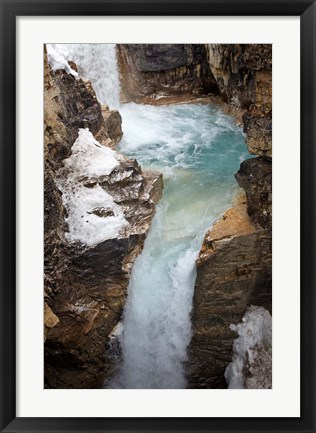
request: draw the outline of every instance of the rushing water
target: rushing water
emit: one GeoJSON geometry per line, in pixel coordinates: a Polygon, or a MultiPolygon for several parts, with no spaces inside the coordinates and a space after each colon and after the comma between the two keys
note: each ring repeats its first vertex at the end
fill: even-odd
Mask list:
{"type": "MultiPolygon", "coordinates": [[[[122,332],[120,339],[122,351],[122,365],[117,374],[107,387],[118,388],[186,388],[185,368],[186,352],[191,336],[190,314],[195,280],[195,261],[206,231],[211,225],[231,204],[239,189],[234,175],[243,159],[249,157],[241,130],[234,123],[232,118],[222,113],[218,106],[194,104],[155,107],[133,104],[127,104],[120,107],[123,123],[124,136],[120,146],[121,151],[131,157],[135,157],[143,167],[162,171],[164,178],[164,195],[159,204],[141,255],[135,261],[128,290],[128,297],[124,312],[122,332]]],[[[119,108],[119,77],[114,44],[67,44],[69,58],[77,62],[79,75],[90,78],[99,100],[113,108],[119,108]]]]}
{"type": "Polygon", "coordinates": [[[120,93],[118,68],[117,64],[115,44],[66,44],[62,45],[68,50],[68,58],[77,64],[79,75],[88,78],[92,83],[98,99],[101,103],[109,105],[110,109],[115,109],[119,108],[119,91],[120,93]]]}
{"type": "Polygon", "coordinates": [[[157,107],[132,104],[121,106],[124,136],[119,148],[127,155],[136,158],[143,167],[162,171],[164,178],[164,196],[159,204],[142,253],[137,259],[133,268],[123,320],[123,332],[120,338],[123,357],[122,365],[118,374],[109,385],[115,388],[186,388],[184,365],[186,350],[191,338],[190,314],[195,278],[195,261],[206,231],[211,225],[231,204],[239,189],[233,175],[238,169],[241,161],[248,156],[242,132],[234,123],[232,118],[222,113],[216,105],[189,104],[157,107]]]}

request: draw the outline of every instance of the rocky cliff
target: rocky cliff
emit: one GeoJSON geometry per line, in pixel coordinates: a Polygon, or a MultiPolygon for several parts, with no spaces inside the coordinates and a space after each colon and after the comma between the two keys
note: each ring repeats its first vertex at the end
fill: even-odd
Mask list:
{"type": "Polygon", "coordinates": [[[188,377],[190,388],[225,388],[227,385],[224,378],[225,369],[232,358],[232,346],[236,335],[230,330],[229,325],[240,322],[248,306],[252,304],[261,306],[272,312],[272,115],[272,46],[263,44],[235,45],[210,44],[208,48],[208,53],[210,68],[216,80],[221,97],[226,103],[245,110],[243,117],[244,130],[249,151],[258,157],[243,161],[236,177],[239,184],[245,191],[247,197],[229,211],[206,234],[197,262],[197,277],[195,286],[192,315],[193,336],[189,349],[188,377]]]}
{"type": "Polygon", "coordinates": [[[157,104],[183,101],[188,100],[211,93],[217,93],[217,85],[208,65],[205,46],[200,44],[121,44],[117,46],[118,62],[121,79],[121,98],[123,102],[128,102],[132,101],[140,103],[157,104]]]}
{"type": "Polygon", "coordinates": [[[230,324],[239,323],[244,315],[248,305],[260,305],[271,311],[272,307],[271,287],[272,279],[272,256],[271,231],[263,228],[253,222],[248,214],[246,197],[241,202],[224,214],[223,218],[216,223],[206,234],[197,262],[197,276],[195,286],[192,316],[193,335],[189,350],[189,387],[198,388],[226,388],[226,383],[224,377],[225,368],[232,359],[232,345],[235,335],[229,328],[230,324]]]}
{"type": "Polygon", "coordinates": [[[155,211],[155,205],[162,195],[162,176],[157,172],[143,172],[137,161],[129,159],[113,150],[122,133],[120,114],[100,105],[89,81],[82,78],[77,79],[63,70],[51,71],[45,51],[44,104],[45,208],[44,220],[45,230],[45,305],[44,312],[45,334],[45,388],[100,388],[111,373],[112,363],[107,350],[108,338],[120,319],[125,301],[130,271],[134,260],[141,250],[155,211]],[[117,233],[104,234],[104,239],[93,240],[89,235],[89,225],[95,224],[107,233],[107,220],[124,222],[117,228],[117,233]],[[75,152],[96,152],[95,166],[80,166],[75,152]],[[98,162],[100,157],[112,159],[111,169],[105,164],[103,168],[98,162]]]}
{"type": "Polygon", "coordinates": [[[243,116],[244,130],[247,134],[247,141],[249,152],[256,155],[272,157],[272,44],[208,44],[208,59],[211,70],[218,86],[219,92],[223,100],[229,104],[238,107],[245,108],[248,112],[243,116]]]}
{"type": "MultiPolygon", "coordinates": [[[[116,153],[110,154],[118,161],[112,170],[83,172],[75,175],[75,150],[85,137],[94,149],[100,147],[114,150],[121,136],[120,115],[99,104],[89,81],[76,78],[62,70],[52,72],[45,60],[45,333],[45,386],[55,388],[89,388],[100,387],[106,378],[110,377],[113,366],[107,345],[109,336],[120,319],[126,296],[129,274],[135,258],[141,249],[162,190],[162,180],[158,173],[143,172],[137,163],[116,153]],[[76,239],[71,224],[72,212],[68,205],[71,190],[91,199],[97,191],[104,197],[110,197],[105,204],[84,208],[79,226],[83,227],[95,220],[120,217],[124,222],[115,236],[107,236],[93,244],[76,239]],[[69,187],[63,190],[67,178],[71,180],[69,187]],[[90,130],[97,142],[87,137],[90,130]]],[[[211,93],[218,94],[227,104],[243,112],[243,123],[248,149],[255,157],[243,162],[235,178],[246,193],[206,234],[198,259],[192,314],[193,337],[189,349],[188,374],[189,386],[195,388],[225,388],[224,371],[232,359],[232,345],[236,336],[229,328],[230,323],[239,323],[250,303],[271,310],[272,260],[272,47],[266,44],[154,45],[118,45],[118,59],[122,88],[122,100],[154,104],[187,101],[211,93]]]]}

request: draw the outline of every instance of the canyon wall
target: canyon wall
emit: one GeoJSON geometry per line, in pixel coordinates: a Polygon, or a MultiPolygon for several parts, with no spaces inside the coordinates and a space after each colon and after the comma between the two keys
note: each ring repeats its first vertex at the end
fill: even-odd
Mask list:
{"type": "Polygon", "coordinates": [[[132,102],[153,104],[179,102],[192,99],[211,93],[218,93],[217,85],[208,65],[205,46],[200,44],[118,44],[117,48],[118,62],[121,81],[121,102],[132,102]]]}
{"type": "Polygon", "coordinates": [[[104,207],[82,209],[82,218],[88,223],[91,214],[100,219],[110,218],[119,207],[126,224],[116,235],[89,245],[82,242],[66,240],[70,230],[67,221],[69,214],[64,205],[63,196],[57,185],[68,179],[60,179],[66,163],[72,155],[72,149],[78,137],[78,128],[83,137],[91,135],[86,128],[93,134],[97,142],[92,137],[92,147],[114,149],[122,134],[120,114],[116,111],[109,111],[106,106],[101,106],[89,81],[82,78],[77,79],[63,70],[52,71],[48,63],[45,48],[44,59],[44,112],[45,206],[44,221],[45,235],[44,281],[45,295],[44,318],[45,344],[45,388],[100,388],[111,375],[113,364],[109,355],[109,336],[121,318],[132,264],[141,250],[155,211],[155,206],[162,194],[162,176],[157,172],[143,172],[136,160],[131,160],[117,153],[113,153],[117,159],[116,167],[109,172],[100,173],[96,176],[78,176],[68,163],[68,173],[74,180],[72,186],[75,194],[83,193],[92,203],[96,191],[104,191],[113,201],[114,210],[104,207]]]}
{"type": "MultiPolygon", "coordinates": [[[[224,372],[232,357],[232,344],[236,335],[230,330],[229,325],[240,321],[248,305],[258,305],[272,310],[272,92],[272,46],[267,44],[191,45],[130,44],[117,46],[118,61],[121,80],[121,98],[123,102],[131,101],[154,104],[188,101],[210,94],[220,95],[224,102],[244,112],[242,120],[248,149],[255,157],[242,163],[235,178],[246,193],[206,234],[198,259],[192,314],[193,337],[189,347],[187,368],[189,388],[226,388],[224,372]]],[[[99,104],[90,82],[82,78],[76,79],[62,70],[51,71],[45,56],[44,108],[45,112],[45,333],[45,386],[49,388],[98,388],[112,375],[113,365],[109,351],[109,337],[121,317],[131,268],[135,258],[141,250],[155,210],[155,206],[162,193],[162,179],[158,173],[142,171],[136,161],[120,156],[119,164],[111,173],[78,178],[78,183],[90,192],[100,187],[109,194],[122,211],[128,224],[116,237],[103,240],[92,246],[77,242],[67,242],[67,214],[57,180],[58,173],[72,153],[71,149],[78,137],[78,129],[88,128],[101,145],[113,149],[122,136],[120,114],[99,104]]],[[[103,207],[91,210],[101,218],[108,218],[112,211],[103,207]]]]}
{"type": "Polygon", "coordinates": [[[228,328],[230,324],[240,322],[249,304],[258,305],[272,311],[272,119],[272,46],[264,44],[234,45],[209,44],[208,51],[210,68],[217,82],[221,97],[227,104],[244,109],[243,122],[249,152],[257,156],[243,162],[235,176],[240,186],[245,190],[246,196],[223,216],[206,234],[197,262],[197,277],[195,286],[192,315],[193,336],[189,349],[188,373],[189,387],[196,388],[225,388],[227,385],[224,378],[225,369],[232,358],[232,344],[237,335],[228,328]]]}
{"type": "Polygon", "coordinates": [[[247,110],[243,117],[244,130],[247,135],[246,140],[249,152],[255,155],[272,157],[272,44],[208,44],[208,59],[211,70],[218,86],[219,92],[223,101],[233,106],[243,108],[247,110]]]}

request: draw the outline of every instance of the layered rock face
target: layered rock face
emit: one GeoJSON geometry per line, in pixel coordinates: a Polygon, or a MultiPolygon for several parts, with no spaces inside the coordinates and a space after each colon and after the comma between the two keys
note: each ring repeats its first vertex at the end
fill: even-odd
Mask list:
{"type": "MultiPolygon", "coordinates": [[[[236,335],[228,328],[231,323],[239,323],[249,304],[263,306],[271,312],[272,190],[272,69],[271,45],[217,45],[118,45],[118,58],[122,87],[122,100],[154,104],[187,101],[211,93],[220,94],[223,100],[232,106],[245,111],[243,121],[248,149],[255,157],[242,163],[236,179],[247,194],[207,232],[198,258],[192,315],[193,338],[189,348],[188,377],[190,388],[226,388],[224,373],[232,358],[232,345],[236,335]]],[[[52,72],[45,58],[45,283],[45,386],[49,388],[99,388],[113,373],[113,362],[109,349],[109,337],[121,318],[130,272],[136,257],[140,252],[155,210],[155,206],[162,193],[162,179],[158,173],[142,171],[137,162],[118,155],[118,165],[110,172],[91,176],[77,175],[73,189],[93,193],[100,190],[108,194],[119,208],[126,222],[117,235],[90,245],[79,241],[69,242],[69,211],[65,208],[57,177],[72,153],[72,148],[78,136],[78,128],[88,128],[101,145],[114,149],[122,135],[120,114],[99,104],[89,81],[75,78],[63,71],[52,72]]],[[[116,210],[105,205],[85,209],[82,217],[93,214],[101,219],[112,218],[116,210]]]]}
{"type": "Polygon", "coordinates": [[[208,65],[205,46],[200,44],[121,44],[117,46],[118,62],[121,79],[121,100],[124,102],[134,101],[140,103],[145,103],[154,104],[176,102],[183,100],[187,100],[211,93],[218,93],[216,83],[208,65]]]}
{"type": "Polygon", "coordinates": [[[197,277],[195,286],[192,315],[193,336],[189,349],[189,359],[188,370],[189,388],[227,388],[224,372],[232,357],[232,347],[235,334],[230,330],[229,325],[239,323],[244,315],[248,305],[258,305],[272,311],[272,143],[272,78],[271,64],[272,60],[271,45],[216,45],[209,45],[209,57],[210,67],[218,84],[220,94],[225,102],[246,110],[243,116],[244,129],[249,152],[254,154],[258,157],[244,161],[235,176],[239,184],[246,191],[246,197],[236,206],[225,213],[222,219],[215,224],[206,235],[197,262],[197,277]]]}
{"type": "Polygon", "coordinates": [[[271,237],[268,231],[256,226],[251,220],[248,214],[245,198],[241,203],[226,212],[223,217],[206,234],[197,262],[197,276],[194,295],[192,321],[194,331],[189,351],[189,387],[200,388],[226,388],[226,383],[224,377],[225,368],[232,359],[232,345],[235,335],[228,326],[233,323],[239,323],[245,312],[248,305],[253,304],[263,306],[271,311],[271,237]]]}
{"type": "Polygon", "coordinates": [[[96,193],[110,197],[113,207],[103,206],[82,208],[82,217],[89,222],[91,217],[105,221],[120,210],[124,223],[116,235],[91,244],[78,241],[70,241],[71,229],[68,223],[71,216],[64,206],[64,198],[57,185],[67,181],[64,166],[71,156],[74,143],[78,138],[78,128],[88,128],[98,141],[91,145],[99,147],[103,145],[113,148],[122,135],[120,115],[99,104],[89,81],[75,78],[64,71],[51,72],[45,55],[44,119],[45,169],[45,302],[44,318],[45,326],[45,387],[50,388],[100,388],[111,373],[112,363],[107,350],[108,337],[120,320],[127,293],[130,270],[135,259],[141,250],[155,211],[155,205],[162,195],[162,176],[155,172],[143,172],[137,162],[114,152],[117,163],[113,170],[92,176],[88,174],[83,176],[68,164],[68,174],[72,176],[74,194],[81,192],[92,204],[96,193]]]}
{"type": "Polygon", "coordinates": [[[223,100],[229,104],[239,107],[244,108],[249,111],[243,116],[244,130],[247,134],[247,141],[249,152],[256,155],[272,157],[272,44],[209,44],[208,49],[209,65],[218,85],[219,91],[223,100]]]}

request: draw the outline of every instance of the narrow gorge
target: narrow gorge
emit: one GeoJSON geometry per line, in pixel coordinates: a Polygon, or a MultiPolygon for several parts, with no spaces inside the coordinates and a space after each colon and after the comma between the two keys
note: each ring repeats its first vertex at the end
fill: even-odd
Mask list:
{"type": "Polygon", "coordinates": [[[45,388],[161,388],[271,388],[272,240],[272,45],[181,45],[47,44],[44,54],[45,255],[45,304],[44,308],[45,354],[45,388]]]}

